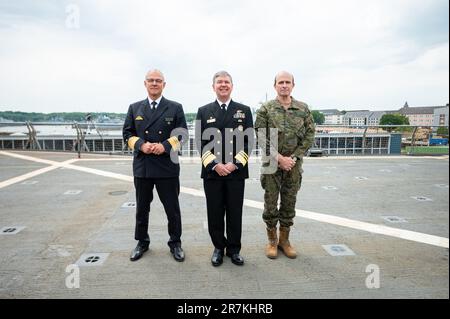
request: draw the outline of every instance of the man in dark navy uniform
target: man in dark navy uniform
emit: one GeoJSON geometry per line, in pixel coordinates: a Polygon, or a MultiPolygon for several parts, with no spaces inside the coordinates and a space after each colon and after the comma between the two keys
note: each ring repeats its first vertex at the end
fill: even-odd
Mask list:
{"type": "Polygon", "coordinates": [[[232,79],[229,73],[221,71],[215,74],[213,78],[213,88],[217,97],[216,101],[199,108],[196,120],[196,141],[202,156],[202,170],[201,177],[203,178],[207,204],[208,228],[211,239],[215,248],[211,260],[212,266],[218,266],[222,264],[224,254],[230,257],[232,262],[237,265],[244,265],[244,258],[240,255],[241,245],[242,213],[244,194],[245,179],[248,178],[248,161],[254,137],[252,113],[249,107],[235,102],[230,98],[233,87],[232,79]]]}
{"type": "Polygon", "coordinates": [[[168,218],[168,232],[170,237],[168,244],[173,257],[178,261],[184,261],[185,256],[181,246],[182,225],[178,198],[180,189],[179,176],[180,169],[177,156],[183,139],[187,133],[187,127],[184,112],[181,104],[166,99],[161,95],[166,84],[163,74],[158,70],[151,70],[146,75],[144,83],[148,93],[148,98],[130,105],[123,129],[123,137],[133,151],[133,172],[136,191],[136,217],[135,238],[139,242],[130,257],[131,262],[137,260],[148,250],[150,242],[148,231],[150,204],[153,199],[153,190],[155,186],[168,218]]]}

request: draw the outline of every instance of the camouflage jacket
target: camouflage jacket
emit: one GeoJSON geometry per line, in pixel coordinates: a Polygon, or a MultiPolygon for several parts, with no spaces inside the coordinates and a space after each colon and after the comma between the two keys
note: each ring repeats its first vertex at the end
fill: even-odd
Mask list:
{"type": "Polygon", "coordinates": [[[284,156],[289,156],[301,159],[314,142],[315,131],[315,127],[313,118],[307,104],[296,100],[292,98],[291,106],[286,110],[277,100],[272,100],[263,104],[257,112],[255,125],[255,129],[260,132],[266,129],[274,128],[278,129],[278,149],[273,149],[273,144],[266,140],[266,148],[272,148],[272,155],[280,154],[284,156]]]}

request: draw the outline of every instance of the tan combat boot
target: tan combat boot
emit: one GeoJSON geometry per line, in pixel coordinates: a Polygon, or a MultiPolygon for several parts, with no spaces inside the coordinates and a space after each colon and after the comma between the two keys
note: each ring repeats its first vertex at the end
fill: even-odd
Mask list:
{"type": "Polygon", "coordinates": [[[293,259],[297,257],[297,254],[293,247],[290,245],[289,238],[290,227],[284,227],[280,226],[279,239],[278,248],[280,248],[287,257],[293,259]]]}
{"type": "Polygon", "coordinates": [[[265,253],[268,258],[273,259],[277,258],[277,247],[278,243],[277,232],[276,226],[271,228],[267,228],[268,244],[267,244],[265,249],[265,253]]]}

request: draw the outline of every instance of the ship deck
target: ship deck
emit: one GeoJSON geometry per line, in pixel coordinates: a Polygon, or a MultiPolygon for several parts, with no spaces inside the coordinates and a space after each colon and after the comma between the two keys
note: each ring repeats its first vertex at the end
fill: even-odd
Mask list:
{"type": "Polygon", "coordinates": [[[360,298],[449,298],[449,264],[448,257],[449,213],[449,156],[429,157],[385,156],[305,158],[303,182],[297,201],[297,216],[291,232],[291,242],[299,253],[298,259],[288,259],[283,254],[273,261],[264,256],[266,240],[265,226],[262,221],[263,193],[260,185],[258,159],[250,162],[250,177],[246,182],[241,253],[246,260],[242,268],[232,264],[228,257],[220,267],[211,267],[210,258],[213,249],[206,226],[206,205],[200,177],[200,164],[197,159],[183,158],[181,164],[181,204],[183,228],[182,240],[187,259],[182,263],[176,262],[169,253],[166,215],[157,196],[151,206],[149,231],[151,239],[150,250],[137,262],[129,262],[129,254],[136,244],[134,237],[135,198],[130,157],[86,154],[79,159],[72,153],[0,151],[0,298],[164,298],[192,299],[243,298],[247,299],[360,298]],[[79,288],[73,286],[75,273],[79,269],[79,288]]]}

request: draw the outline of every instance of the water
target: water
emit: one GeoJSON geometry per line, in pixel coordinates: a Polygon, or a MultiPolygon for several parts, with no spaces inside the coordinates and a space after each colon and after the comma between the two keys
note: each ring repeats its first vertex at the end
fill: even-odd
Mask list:
{"type": "MultiPolygon", "coordinates": [[[[37,136],[76,136],[77,134],[76,129],[72,127],[72,123],[67,125],[35,125],[34,127],[37,132],[37,136]]],[[[0,136],[4,135],[11,136],[25,136],[29,133],[27,128],[24,124],[23,126],[8,126],[0,127],[0,136]]],[[[114,135],[116,136],[122,134],[122,126],[118,124],[117,129],[108,128],[106,129],[98,128],[102,136],[114,135]]],[[[98,135],[97,131],[93,127],[88,129],[83,129],[87,135],[98,135]]]]}

